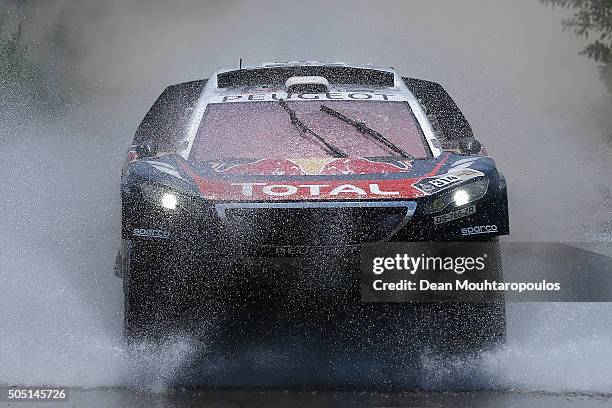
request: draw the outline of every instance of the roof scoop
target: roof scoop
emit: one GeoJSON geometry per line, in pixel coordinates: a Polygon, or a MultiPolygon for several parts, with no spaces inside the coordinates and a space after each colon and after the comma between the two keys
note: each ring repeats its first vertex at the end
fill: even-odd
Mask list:
{"type": "Polygon", "coordinates": [[[294,76],[287,79],[285,83],[286,88],[288,94],[295,93],[324,93],[328,92],[329,86],[329,82],[325,77],[319,76],[294,76]]]}

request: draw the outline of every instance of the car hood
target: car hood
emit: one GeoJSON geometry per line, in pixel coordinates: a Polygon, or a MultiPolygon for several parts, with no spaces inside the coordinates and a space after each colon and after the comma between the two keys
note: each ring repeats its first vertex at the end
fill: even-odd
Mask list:
{"type": "Polygon", "coordinates": [[[483,176],[483,168],[491,167],[492,159],[480,156],[465,157],[445,152],[436,158],[414,160],[390,158],[347,158],[228,160],[194,163],[176,155],[169,155],[148,159],[138,160],[136,166],[149,166],[149,176],[159,178],[163,184],[173,183],[182,189],[190,189],[207,199],[218,201],[292,201],[315,200],[402,200],[418,198],[433,194],[472,178],[483,176]],[[437,187],[432,189],[427,184],[433,182],[437,187]]]}

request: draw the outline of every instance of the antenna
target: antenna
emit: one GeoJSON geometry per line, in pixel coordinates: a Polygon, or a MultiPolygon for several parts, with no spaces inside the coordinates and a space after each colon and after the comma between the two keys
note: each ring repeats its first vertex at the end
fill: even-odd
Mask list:
{"type": "Polygon", "coordinates": [[[239,69],[242,69],[242,58],[240,58],[239,61],[239,69]]]}

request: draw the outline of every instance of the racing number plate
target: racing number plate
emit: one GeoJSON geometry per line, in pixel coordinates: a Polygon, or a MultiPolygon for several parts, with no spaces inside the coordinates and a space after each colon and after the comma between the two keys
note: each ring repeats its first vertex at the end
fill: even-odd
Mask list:
{"type": "Polygon", "coordinates": [[[439,215],[434,217],[434,223],[435,225],[446,223],[458,219],[474,214],[476,211],[476,205],[471,206],[467,207],[450,212],[445,214],[439,215]]]}

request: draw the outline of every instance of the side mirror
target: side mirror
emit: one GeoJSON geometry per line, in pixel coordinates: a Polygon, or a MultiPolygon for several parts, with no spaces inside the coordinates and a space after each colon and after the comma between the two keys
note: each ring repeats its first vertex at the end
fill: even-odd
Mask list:
{"type": "Polygon", "coordinates": [[[156,144],[152,141],[148,140],[150,141],[144,141],[137,145],[135,150],[139,158],[140,157],[150,157],[154,156],[157,152],[157,148],[156,144]]]}
{"type": "Polygon", "coordinates": [[[461,140],[459,146],[462,153],[472,155],[480,153],[482,146],[478,140],[473,137],[469,137],[461,140]]]}

